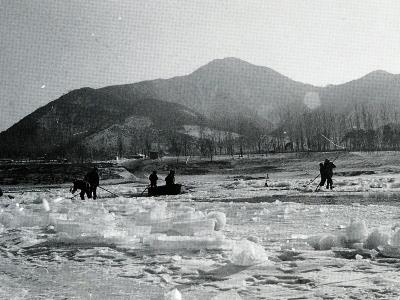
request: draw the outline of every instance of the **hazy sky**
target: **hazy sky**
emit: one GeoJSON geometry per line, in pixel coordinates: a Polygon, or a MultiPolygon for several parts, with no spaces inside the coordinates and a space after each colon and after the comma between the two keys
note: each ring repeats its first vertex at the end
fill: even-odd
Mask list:
{"type": "Polygon", "coordinates": [[[84,86],[97,87],[115,84],[130,83],[148,79],[165,78],[187,74],[216,58],[237,57],[252,63],[269,67],[295,80],[318,85],[341,83],[360,77],[373,70],[380,69],[400,74],[400,1],[334,0],[261,0],[257,1],[211,0],[167,0],[161,1],[141,0],[97,0],[93,1],[49,0],[0,0],[0,130],[4,130],[29,113],[70,90],[84,86]]]}

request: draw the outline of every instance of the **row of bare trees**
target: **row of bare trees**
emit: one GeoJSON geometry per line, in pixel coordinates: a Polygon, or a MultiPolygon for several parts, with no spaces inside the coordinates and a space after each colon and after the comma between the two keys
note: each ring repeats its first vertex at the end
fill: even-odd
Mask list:
{"type": "Polygon", "coordinates": [[[303,151],[307,150],[318,151],[325,151],[332,150],[343,147],[349,150],[365,151],[376,150],[398,150],[400,145],[400,135],[399,110],[395,104],[383,103],[379,105],[370,105],[360,104],[346,107],[342,110],[334,110],[328,107],[311,110],[307,108],[298,109],[294,110],[289,108],[281,109],[281,121],[278,128],[271,133],[274,143],[279,150],[285,150],[283,146],[292,143],[292,151],[303,151]]]}
{"type": "Polygon", "coordinates": [[[147,154],[151,151],[160,151],[177,157],[198,155],[212,159],[217,155],[244,155],[252,153],[260,153],[294,151],[328,151],[343,148],[355,151],[388,150],[400,150],[400,109],[393,103],[381,103],[377,105],[353,104],[339,109],[327,106],[322,106],[313,110],[303,106],[288,105],[277,108],[275,116],[278,120],[278,124],[272,125],[267,122],[262,123],[255,115],[238,115],[228,117],[220,116],[213,118],[209,122],[202,125],[192,126],[192,133],[188,128],[174,127],[163,130],[157,129],[150,126],[126,130],[116,131],[113,136],[113,141],[106,137],[101,140],[95,141],[98,147],[86,146],[77,142],[75,146],[65,153],[66,146],[59,149],[61,156],[95,159],[113,158],[117,156],[128,156],[138,153],[147,154]],[[193,126],[196,130],[193,135],[193,126]]]}

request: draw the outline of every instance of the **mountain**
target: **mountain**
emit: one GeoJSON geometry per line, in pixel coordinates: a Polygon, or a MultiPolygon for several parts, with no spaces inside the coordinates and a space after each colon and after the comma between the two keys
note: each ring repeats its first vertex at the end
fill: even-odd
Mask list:
{"type": "Polygon", "coordinates": [[[184,125],[189,124],[197,125],[202,124],[204,117],[194,111],[181,105],[155,99],[138,97],[134,95],[127,99],[103,90],[98,90],[90,88],[82,88],[73,91],[42,107],[32,113],[4,132],[0,133],[2,156],[34,156],[45,153],[52,153],[56,151],[71,151],[78,145],[82,146],[88,141],[95,139],[104,132],[109,131],[117,126],[123,131],[124,126],[132,129],[135,124],[134,119],[140,120],[142,124],[162,130],[180,128],[184,125]]]}
{"type": "Polygon", "coordinates": [[[302,99],[307,92],[316,90],[313,86],[294,81],[267,67],[256,66],[236,58],[216,59],[186,76],[175,77],[170,79],[160,79],[124,85],[105,87],[103,90],[125,97],[129,97],[133,95],[140,95],[182,104],[208,116],[233,116],[239,113],[245,116],[257,116],[265,120],[274,121],[274,111],[277,107],[297,103],[302,99]]]}
{"type": "MultiPolygon", "coordinates": [[[[354,113],[359,106],[375,108],[368,113],[373,116],[383,103],[392,111],[396,111],[400,106],[400,76],[381,71],[374,71],[360,78],[344,84],[319,87],[295,81],[267,67],[257,66],[236,58],[215,59],[188,75],[165,79],[158,79],[123,85],[110,86],[98,89],[84,88],[75,90],[40,108],[4,132],[0,133],[2,156],[9,155],[19,156],[62,151],[73,151],[77,144],[92,151],[107,152],[113,147],[150,143],[152,138],[147,135],[153,131],[153,138],[168,140],[164,129],[174,128],[178,132],[185,125],[207,126],[211,128],[238,133],[245,136],[255,134],[260,135],[274,128],[286,128],[289,123],[293,131],[298,124],[289,120],[295,115],[299,116],[302,112],[323,110],[344,115],[354,113]]],[[[379,126],[384,125],[385,116],[379,126]]],[[[297,117],[298,123],[303,121],[297,117]]]]}
{"type": "Polygon", "coordinates": [[[342,111],[345,111],[356,105],[378,106],[384,104],[399,106],[400,102],[400,75],[391,74],[385,71],[378,70],[370,73],[358,79],[339,85],[331,85],[319,90],[321,100],[326,106],[335,107],[331,109],[342,111]]]}
{"type": "Polygon", "coordinates": [[[158,79],[131,84],[106,87],[102,90],[125,97],[139,95],[182,104],[210,117],[214,120],[234,118],[239,114],[266,126],[279,123],[280,114],[289,107],[295,111],[306,107],[309,96],[314,94],[318,96],[320,107],[335,111],[347,111],[357,105],[374,105],[383,103],[400,105],[400,75],[396,75],[380,70],[372,72],[358,79],[343,84],[320,87],[295,81],[267,67],[257,66],[236,58],[226,58],[215,60],[187,75],[166,79],[158,79]]]}

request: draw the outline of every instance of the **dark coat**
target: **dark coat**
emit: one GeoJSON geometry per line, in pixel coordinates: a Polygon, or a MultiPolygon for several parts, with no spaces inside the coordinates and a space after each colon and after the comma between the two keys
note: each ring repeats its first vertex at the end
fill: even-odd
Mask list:
{"type": "Polygon", "coordinates": [[[92,170],[86,174],[85,179],[91,186],[95,187],[99,186],[99,177],[98,172],[94,169],[92,170]]]}
{"type": "Polygon", "coordinates": [[[336,167],[333,162],[329,162],[326,164],[324,164],[324,167],[326,171],[326,176],[328,177],[332,177],[333,175],[333,169],[336,168],[336,167]]]}
{"type": "Polygon", "coordinates": [[[327,176],[327,171],[324,165],[322,164],[320,164],[320,172],[321,178],[326,178],[327,176]]]}
{"type": "Polygon", "coordinates": [[[174,174],[170,174],[172,173],[168,174],[166,178],[165,179],[166,185],[171,185],[175,184],[175,179],[174,174]]]}
{"type": "Polygon", "coordinates": [[[156,174],[152,173],[149,177],[150,182],[151,182],[154,183],[152,182],[156,183],[158,179],[158,176],[156,174]]]}
{"type": "Polygon", "coordinates": [[[73,183],[73,187],[70,188],[71,193],[75,193],[78,189],[82,191],[83,192],[89,192],[90,190],[90,185],[87,181],[83,180],[75,180],[73,183]]]}

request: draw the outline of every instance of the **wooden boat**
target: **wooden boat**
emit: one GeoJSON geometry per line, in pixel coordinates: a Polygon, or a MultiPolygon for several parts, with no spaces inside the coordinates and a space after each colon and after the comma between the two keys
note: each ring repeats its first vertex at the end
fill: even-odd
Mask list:
{"type": "Polygon", "coordinates": [[[148,190],[148,195],[150,196],[169,195],[177,195],[181,193],[181,189],[182,185],[180,184],[172,184],[174,185],[166,186],[166,185],[154,187],[149,187],[148,190]]]}

